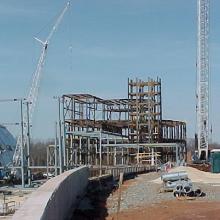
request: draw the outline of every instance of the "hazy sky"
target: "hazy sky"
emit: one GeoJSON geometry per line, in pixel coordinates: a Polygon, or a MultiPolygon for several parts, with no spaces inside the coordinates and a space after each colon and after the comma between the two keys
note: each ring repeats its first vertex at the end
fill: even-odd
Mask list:
{"type": "MultiPolygon", "coordinates": [[[[71,3],[71,8],[66,14],[62,22],[50,43],[40,89],[39,99],[33,121],[33,138],[44,138],[53,137],[54,131],[54,122],[57,116],[57,104],[53,97],[67,93],[89,93],[106,98],[122,98],[127,96],[127,77],[133,78],[138,77],[144,80],[150,77],[160,76],[162,80],[163,118],[168,119],[183,120],[187,122],[187,137],[193,137],[195,132],[196,49],[197,32],[196,13],[196,0],[78,0],[71,3]]],[[[0,26],[1,30],[0,39],[0,99],[19,97],[25,97],[29,89],[33,72],[35,70],[41,47],[32,37],[36,36],[44,40],[52,26],[54,20],[63,8],[66,1],[62,0],[1,0],[0,7],[0,26]]],[[[211,119],[213,126],[213,141],[220,141],[220,115],[219,111],[220,107],[219,97],[220,91],[220,67],[219,63],[220,55],[220,15],[219,11],[220,5],[220,0],[211,0],[211,19],[210,52],[212,96],[211,119]]],[[[19,121],[19,111],[18,104],[12,104],[0,103],[0,122],[14,122],[19,121]]],[[[19,130],[10,125],[9,129],[16,135],[19,130]]]]}

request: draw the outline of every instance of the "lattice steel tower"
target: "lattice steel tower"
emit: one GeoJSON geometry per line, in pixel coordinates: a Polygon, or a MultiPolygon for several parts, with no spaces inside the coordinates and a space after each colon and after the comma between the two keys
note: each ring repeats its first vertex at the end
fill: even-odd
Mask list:
{"type": "Polygon", "coordinates": [[[198,36],[197,59],[197,90],[198,104],[197,115],[198,137],[198,153],[200,159],[207,159],[208,155],[208,149],[209,127],[209,0],[197,0],[198,8],[198,36]]]}

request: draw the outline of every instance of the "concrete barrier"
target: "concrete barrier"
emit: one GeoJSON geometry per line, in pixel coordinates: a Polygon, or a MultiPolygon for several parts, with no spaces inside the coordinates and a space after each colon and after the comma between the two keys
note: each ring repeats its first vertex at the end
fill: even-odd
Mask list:
{"type": "Polygon", "coordinates": [[[72,214],[74,210],[74,206],[77,202],[78,198],[85,192],[86,187],[88,183],[89,172],[88,167],[83,166],[69,171],[67,171],[62,174],[51,179],[32,193],[30,197],[26,200],[19,210],[13,215],[13,220],[59,220],[66,219],[70,218],[69,214],[72,214]]]}

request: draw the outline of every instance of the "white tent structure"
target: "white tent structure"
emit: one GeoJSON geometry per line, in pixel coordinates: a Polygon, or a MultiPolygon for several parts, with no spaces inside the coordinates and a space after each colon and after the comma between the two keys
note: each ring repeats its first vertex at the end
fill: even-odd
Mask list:
{"type": "Polygon", "coordinates": [[[11,165],[13,160],[13,156],[15,149],[16,144],[16,140],[12,135],[7,129],[7,128],[1,125],[0,126],[0,166],[4,166],[5,167],[11,165]]]}

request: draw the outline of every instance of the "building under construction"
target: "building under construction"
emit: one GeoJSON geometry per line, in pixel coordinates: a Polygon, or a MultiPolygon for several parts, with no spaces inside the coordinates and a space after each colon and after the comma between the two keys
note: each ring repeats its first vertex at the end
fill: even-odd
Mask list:
{"type": "Polygon", "coordinates": [[[186,123],[181,121],[164,120],[162,116],[162,102],[161,79],[154,80],[149,78],[146,82],[138,79],[134,80],[128,79],[128,94],[127,98],[119,99],[104,99],[88,94],[67,94],[62,96],[63,114],[63,152],[64,166],[68,169],[75,165],[86,164],[104,166],[109,166],[137,164],[147,164],[164,163],[168,161],[184,162],[186,153],[186,123]]]}

